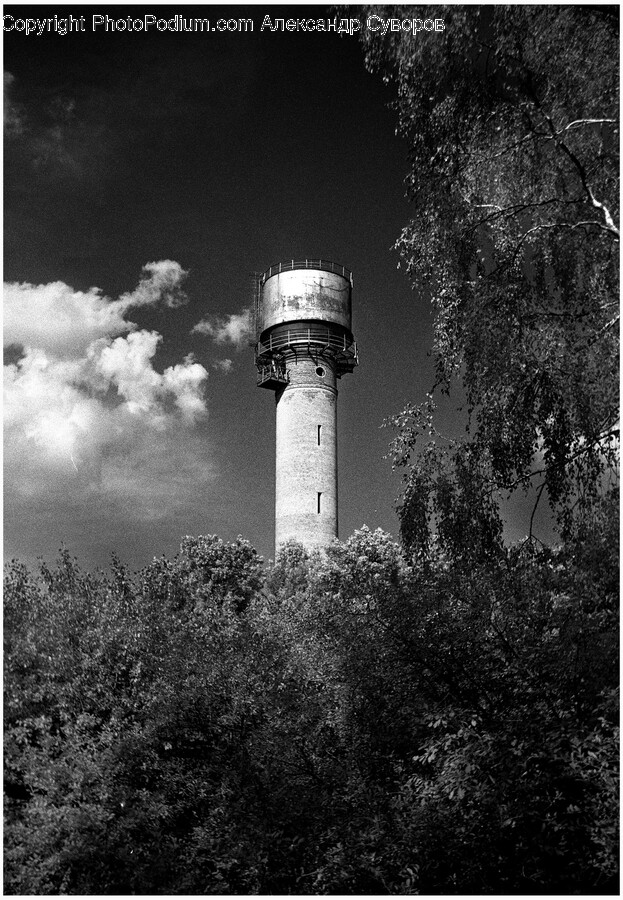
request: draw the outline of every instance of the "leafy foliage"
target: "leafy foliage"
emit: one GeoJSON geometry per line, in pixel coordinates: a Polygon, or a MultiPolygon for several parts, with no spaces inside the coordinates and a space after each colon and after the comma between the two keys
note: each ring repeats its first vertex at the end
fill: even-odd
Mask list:
{"type": "MultiPolygon", "coordinates": [[[[469,405],[469,439],[481,473],[492,488],[509,491],[535,482],[556,509],[562,531],[597,498],[618,462],[618,67],[617,19],[598,7],[496,6],[444,8],[445,32],[361,32],[368,66],[398,86],[399,131],[408,141],[411,166],[406,186],[416,212],[396,244],[414,288],[430,293],[435,310],[435,350],[438,384],[446,390],[457,377],[469,405]]],[[[438,7],[369,7],[385,18],[436,18],[438,7]]],[[[426,411],[410,407],[396,421],[408,437],[426,426],[426,411]]],[[[438,468],[442,494],[449,469],[464,466],[466,451],[449,450],[438,468]]],[[[410,493],[421,500],[419,464],[414,465],[407,482],[407,507],[410,493]]],[[[422,463],[422,477],[427,481],[432,459],[422,463]]]]}
{"type": "Polygon", "coordinates": [[[213,538],[186,539],[174,561],[160,559],[135,576],[115,562],[111,575],[87,576],[65,553],[56,567],[33,577],[18,562],[8,566],[5,589],[5,887],[12,893],[412,893],[611,891],[616,877],[617,657],[615,622],[617,529],[612,510],[608,509],[561,551],[518,549],[467,571],[440,554],[425,566],[412,566],[386,534],[363,529],[320,556],[290,544],[267,574],[248,545],[228,545],[213,538]],[[241,606],[240,590],[257,585],[241,606]]]}

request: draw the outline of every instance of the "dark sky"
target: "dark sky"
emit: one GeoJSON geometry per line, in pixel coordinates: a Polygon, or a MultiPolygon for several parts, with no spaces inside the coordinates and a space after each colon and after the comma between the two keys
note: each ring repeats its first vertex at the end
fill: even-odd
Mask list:
{"type": "Polygon", "coordinates": [[[250,276],[285,258],[321,257],[342,263],[354,272],[353,327],[360,351],[360,368],[339,382],[339,506],[341,539],[363,524],[398,534],[393,502],[400,485],[384,455],[392,434],[380,424],[409,400],[422,403],[432,384],[431,319],[427,301],[412,291],[390,248],[410,216],[403,183],[407,170],[406,146],[396,136],[390,89],[366,70],[357,38],[333,34],[260,32],[264,16],[332,18],[327,7],[6,6],[4,12],[17,18],[86,15],[85,33],[5,34],[5,281],[29,286],[9,290],[5,300],[5,343],[9,343],[5,438],[5,553],[30,561],[39,554],[52,559],[62,542],[87,566],[106,566],[113,551],[135,568],[157,555],[174,553],[183,534],[215,533],[229,541],[241,533],[266,557],[273,556],[274,502],[274,401],[271,393],[256,388],[252,349],[216,338],[241,335],[234,327],[250,301],[250,276]],[[160,17],[253,18],[254,33],[92,33],[92,15],[139,16],[154,12],[160,17]],[[206,333],[191,332],[199,321],[207,322],[206,333]]]}

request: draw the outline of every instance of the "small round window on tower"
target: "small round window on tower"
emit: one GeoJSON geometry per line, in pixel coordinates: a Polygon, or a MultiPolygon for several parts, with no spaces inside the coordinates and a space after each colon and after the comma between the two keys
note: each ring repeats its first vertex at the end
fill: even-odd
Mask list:
{"type": "Polygon", "coordinates": [[[321,366],[317,366],[315,370],[318,377],[324,377],[325,373],[325,369],[321,366]]]}

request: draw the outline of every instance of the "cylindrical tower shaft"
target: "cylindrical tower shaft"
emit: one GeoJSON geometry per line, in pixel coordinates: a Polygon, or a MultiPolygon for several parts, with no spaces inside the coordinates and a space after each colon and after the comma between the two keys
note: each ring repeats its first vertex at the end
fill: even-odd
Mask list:
{"type": "Polygon", "coordinates": [[[337,488],[337,379],[354,369],[358,362],[356,345],[351,332],[351,308],[352,274],[343,267],[320,259],[286,262],[272,267],[260,277],[256,308],[257,326],[256,363],[258,370],[258,385],[276,391],[276,549],[289,540],[296,540],[311,549],[324,546],[338,535],[337,488]]]}
{"type": "Polygon", "coordinates": [[[309,357],[288,360],[289,382],[283,391],[277,394],[276,417],[276,547],[293,538],[311,548],[325,545],[338,535],[337,490],[337,400],[336,377],[333,366],[323,360],[321,365],[309,357]]]}

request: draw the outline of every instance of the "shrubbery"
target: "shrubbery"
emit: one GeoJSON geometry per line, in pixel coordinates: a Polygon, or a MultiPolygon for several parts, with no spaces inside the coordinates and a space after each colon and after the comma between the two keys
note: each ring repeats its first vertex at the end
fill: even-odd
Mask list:
{"type": "Polygon", "coordinates": [[[426,567],[410,563],[385,534],[364,529],[320,556],[288,545],[269,572],[246,541],[227,544],[213,537],[185,539],[175,560],[159,559],[134,576],[116,561],[109,575],[86,576],[66,553],[55,567],[33,575],[17,562],[8,567],[5,585],[5,741],[6,797],[5,890],[10,893],[562,893],[614,891],[616,872],[616,582],[609,571],[616,562],[616,526],[608,509],[590,533],[556,553],[521,546],[470,570],[430,558],[426,567]]]}

